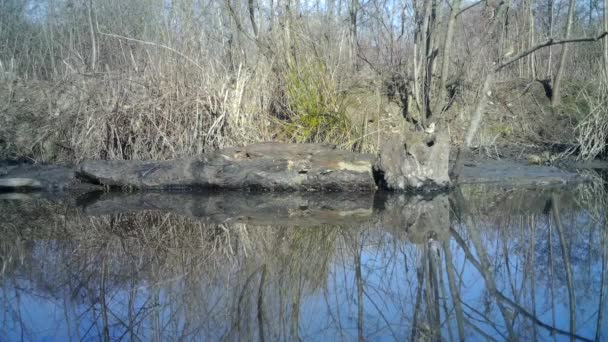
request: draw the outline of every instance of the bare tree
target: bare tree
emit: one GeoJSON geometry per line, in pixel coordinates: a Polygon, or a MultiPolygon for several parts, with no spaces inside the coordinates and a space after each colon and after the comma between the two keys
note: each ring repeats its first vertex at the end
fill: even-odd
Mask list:
{"type": "MultiPolygon", "coordinates": [[[[568,50],[568,46],[566,43],[562,48],[562,52],[560,58],[553,85],[551,102],[552,106],[558,106],[561,102],[561,92],[563,72],[565,67],[568,50]]],[[[568,39],[570,35],[571,31],[575,8],[575,0],[569,0],[568,14],[564,34],[564,39],[568,39]]]]}
{"type": "Polygon", "coordinates": [[[92,7],[94,1],[90,0],[87,7],[87,18],[89,27],[91,44],[91,54],[89,63],[89,67],[92,72],[94,72],[96,68],[97,62],[97,43],[95,30],[93,22],[93,11],[92,7]]]}

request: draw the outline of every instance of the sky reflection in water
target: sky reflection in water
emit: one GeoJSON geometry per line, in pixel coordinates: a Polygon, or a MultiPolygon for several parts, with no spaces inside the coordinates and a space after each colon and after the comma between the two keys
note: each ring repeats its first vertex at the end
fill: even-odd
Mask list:
{"type": "Polygon", "coordinates": [[[608,337],[605,293],[607,245],[605,188],[592,184],[568,190],[533,190],[472,186],[430,199],[399,196],[360,198],[352,201],[341,198],[301,198],[295,195],[237,199],[221,195],[164,197],[160,195],[100,196],[83,199],[0,199],[0,341],[160,340],[417,340],[533,340],[602,340],[608,337]]]}

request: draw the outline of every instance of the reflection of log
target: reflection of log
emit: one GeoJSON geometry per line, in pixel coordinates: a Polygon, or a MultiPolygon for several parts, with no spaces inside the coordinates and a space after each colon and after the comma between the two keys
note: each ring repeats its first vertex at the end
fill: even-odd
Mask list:
{"type": "Polygon", "coordinates": [[[187,193],[141,192],[129,193],[113,192],[105,193],[100,191],[82,196],[77,201],[88,215],[96,216],[128,212],[147,211],[163,211],[198,218],[209,223],[245,223],[253,225],[313,226],[326,225],[360,225],[365,223],[381,226],[396,234],[405,234],[415,242],[425,242],[430,233],[436,238],[445,238],[449,225],[449,211],[447,195],[440,194],[430,199],[417,196],[406,196],[388,193],[368,193],[356,196],[348,193],[335,192],[331,193],[303,192],[288,193],[282,192],[255,192],[245,194],[235,191],[187,193]]]}
{"type": "Polygon", "coordinates": [[[374,191],[376,186],[372,170],[375,156],[338,150],[333,145],[264,143],[237,148],[229,148],[202,155],[196,158],[161,162],[143,161],[93,161],[83,162],[77,171],[80,176],[94,182],[109,186],[159,189],[188,188],[256,189],[265,190],[305,190],[374,191]]]}
{"type": "Polygon", "coordinates": [[[183,193],[138,192],[129,194],[116,192],[91,194],[79,200],[87,214],[96,216],[125,212],[148,211],[164,211],[197,218],[210,223],[244,223],[258,225],[316,226],[327,224],[359,224],[372,219],[374,198],[372,193],[356,196],[346,193],[295,193],[257,192],[244,194],[236,191],[227,192],[183,193]]]}

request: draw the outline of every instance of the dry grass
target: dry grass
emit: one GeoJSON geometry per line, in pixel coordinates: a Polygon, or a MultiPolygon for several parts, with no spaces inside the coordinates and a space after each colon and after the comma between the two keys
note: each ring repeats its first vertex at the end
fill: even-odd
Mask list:
{"type": "Polygon", "coordinates": [[[608,142],[608,75],[604,74],[594,85],[593,89],[584,91],[581,95],[584,105],[578,110],[582,118],[576,127],[576,137],[580,150],[579,156],[584,159],[593,159],[606,153],[606,145],[608,142]]]}
{"type": "MultiPolygon", "coordinates": [[[[371,1],[359,14],[358,55],[352,56],[346,7],[331,17],[321,8],[302,4],[290,14],[283,5],[270,11],[267,2],[259,2],[256,12],[258,35],[253,32],[246,2],[235,2],[230,9],[224,1],[159,2],[155,0],[118,0],[88,1],[48,1],[37,7],[27,0],[9,0],[0,4],[0,158],[26,156],[39,161],[60,161],[73,162],[89,158],[116,159],[164,159],[195,155],[222,147],[262,141],[327,142],[336,144],[343,149],[374,152],[385,134],[403,124],[401,103],[389,98],[384,83],[396,74],[403,75],[411,93],[414,21],[404,10],[403,27],[393,27],[397,19],[371,1]]],[[[479,81],[487,70],[488,61],[497,58],[493,40],[479,34],[488,23],[481,9],[465,13],[456,33],[450,79],[454,86],[450,109],[445,117],[454,141],[460,141],[479,94],[479,81]]],[[[496,101],[487,117],[500,123],[481,133],[480,143],[492,145],[500,140],[538,138],[538,129],[520,109],[503,107],[498,89],[496,101]]],[[[586,48],[572,54],[570,77],[595,78],[597,46],[581,45],[586,48]]],[[[500,77],[505,80],[532,79],[530,66],[523,61],[516,67],[504,71],[500,77]]],[[[540,114],[545,108],[530,101],[523,111],[540,114]]],[[[537,61],[538,79],[543,77],[546,66],[537,61]]],[[[599,147],[597,140],[585,155],[595,155],[599,147]]],[[[499,39],[518,41],[519,32],[509,31],[512,36],[499,39]]],[[[547,50],[537,52],[538,61],[546,59],[547,50]]],[[[410,110],[415,113],[416,107],[410,98],[410,110]]],[[[518,101],[519,94],[504,101],[518,101]]],[[[594,127],[590,121],[581,131],[594,127]]]]}
{"type": "Polygon", "coordinates": [[[234,144],[270,139],[270,118],[266,116],[264,106],[259,100],[259,89],[264,89],[269,74],[260,69],[255,73],[240,67],[234,78],[229,74],[212,76],[199,70],[180,71],[181,66],[164,66],[157,68],[148,68],[141,73],[110,71],[90,77],[83,75],[67,75],[60,80],[40,81],[21,81],[3,84],[2,106],[6,115],[2,117],[1,139],[7,142],[4,146],[4,152],[30,156],[40,160],[97,158],[112,159],[163,159],[195,154],[234,144]]]}

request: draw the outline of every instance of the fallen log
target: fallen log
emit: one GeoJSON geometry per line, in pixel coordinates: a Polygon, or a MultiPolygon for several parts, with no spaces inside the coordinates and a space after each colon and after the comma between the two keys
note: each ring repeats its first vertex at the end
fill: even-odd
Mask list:
{"type": "Polygon", "coordinates": [[[373,191],[377,189],[373,168],[376,156],[337,150],[334,145],[318,144],[297,144],[263,143],[244,147],[228,148],[201,155],[195,158],[168,161],[86,161],[80,164],[77,170],[77,175],[94,183],[112,187],[129,187],[143,189],[181,189],[204,188],[287,191],[373,191]]]}

